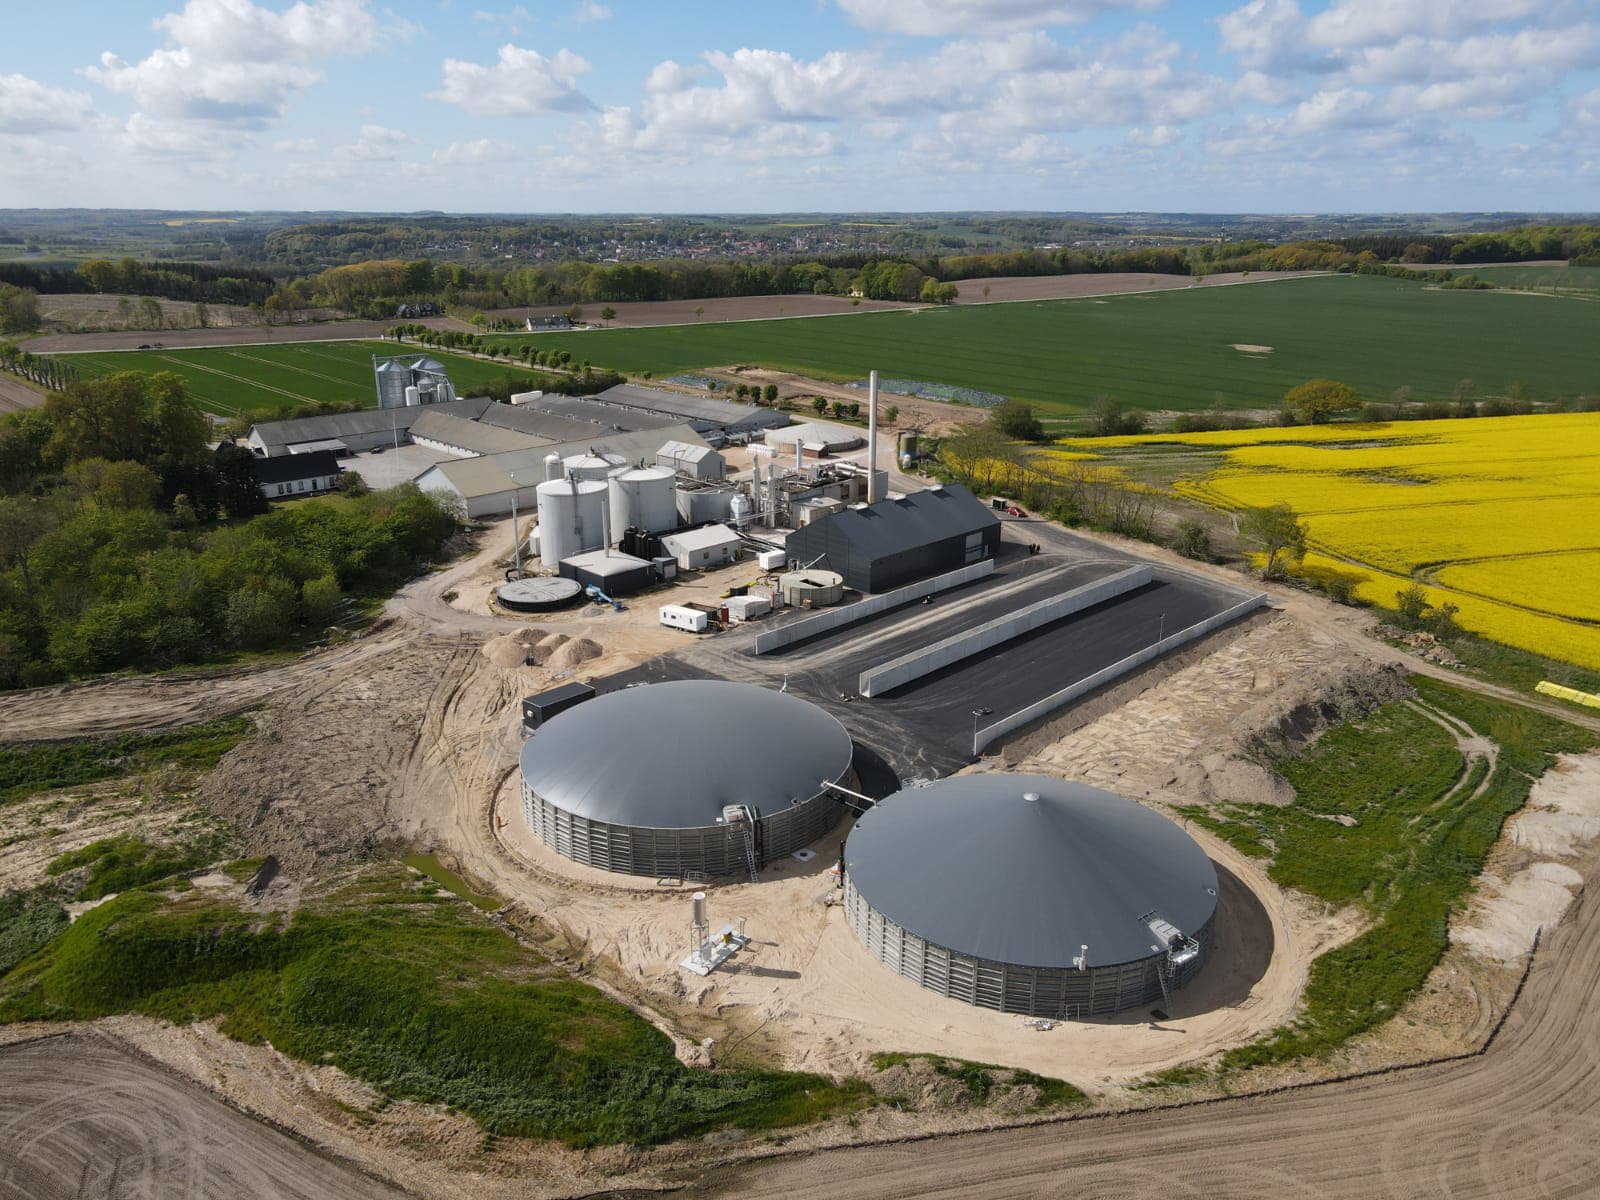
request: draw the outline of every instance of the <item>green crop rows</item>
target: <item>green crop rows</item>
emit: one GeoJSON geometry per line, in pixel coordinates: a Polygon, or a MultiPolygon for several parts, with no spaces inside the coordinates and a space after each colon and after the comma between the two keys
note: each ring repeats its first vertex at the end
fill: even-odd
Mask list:
{"type": "Polygon", "coordinates": [[[358,400],[370,407],[376,404],[371,358],[402,353],[427,354],[443,363],[459,394],[466,396],[493,378],[526,374],[509,365],[443,352],[376,341],[330,341],[214,348],[83,353],[63,357],[88,378],[124,371],[171,371],[182,378],[191,393],[209,413],[232,415],[265,409],[282,410],[308,403],[358,400]]]}
{"type": "Polygon", "coordinates": [[[1204,409],[1221,393],[1230,407],[1277,406],[1287,388],[1314,376],[1336,377],[1355,386],[1365,400],[1387,400],[1396,387],[1411,385],[1418,398],[1447,396],[1460,378],[1473,379],[1478,395],[1501,394],[1513,380],[1523,380],[1536,400],[1600,390],[1600,369],[1591,348],[1600,342],[1600,304],[1493,292],[1443,291],[1383,277],[1327,276],[1134,295],[810,318],[539,335],[532,343],[630,374],[664,375],[744,362],[827,378],[856,379],[875,367],[884,375],[971,387],[1028,399],[1062,412],[1085,407],[1103,393],[1146,409],[1204,409]],[[1266,354],[1236,350],[1235,345],[1272,347],[1266,354]]]}

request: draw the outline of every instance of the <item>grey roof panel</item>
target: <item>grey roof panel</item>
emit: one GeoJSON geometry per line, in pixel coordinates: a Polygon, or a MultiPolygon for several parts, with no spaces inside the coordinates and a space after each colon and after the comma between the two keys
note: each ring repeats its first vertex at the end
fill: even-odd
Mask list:
{"type": "Polygon", "coordinates": [[[521,753],[522,776],[531,789],[550,803],[593,821],[644,828],[702,828],[716,824],[725,805],[750,804],[767,816],[819,794],[823,780],[838,781],[848,774],[852,756],[851,739],[837,719],[799,696],[753,685],[710,680],[688,680],[637,686],[609,693],[555,716],[526,742],[521,753]]]}
{"type": "Polygon", "coordinates": [[[405,431],[423,412],[441,412],[471,420],[476,420],[493,401],[487,398],[472,398],[429,405],[384,409],[366,409],[351,413],[342,413],[261,423],[252,427],[252,432],[269,446],[294,444],[375,433],[395,429],[405,431]]]}
{"type": "Polygon", "coordinates": [[[998,517],[961,484],[947,484],[894,499],[885,499],[868,507],[847,509],[817,519],[792,536],[803,546],[807,539],[821,537],[826,527],[849,540],[864,558],[881,558],[999,525],[998,517]]]}
{"type": "Polygon", "coordinates": [[[1150,957],[1154,938],[1142,918],[1153,912],[1191,936],[1216,912],[1217,877],[1205,852],[1177,825],[1138,803],[1100,790],[1055,778],[995,773],[951,777],[929,786],[898,791],[859,819],[846,844],[846,868],[853,885],[875,910],[926,941],[975,957],[1027,967],[1069,968],[1086,944],[1088,967],[1111,965],[1150,957]]]}

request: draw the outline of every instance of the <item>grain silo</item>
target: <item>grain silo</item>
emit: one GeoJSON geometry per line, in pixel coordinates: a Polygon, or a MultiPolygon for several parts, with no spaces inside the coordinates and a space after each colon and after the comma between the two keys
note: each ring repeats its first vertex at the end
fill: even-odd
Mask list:
{"type": "Polygon", "coordinates": [[[567,477],[575,477],[581,480],[604,480],[625,466],[627,460],[620,455],[609,453],[587,453],[568,457],[563,460],[563,474],[567,477]]]}
{"type": "Polygon", "coordinates": [[[536,489],[541,562],[546,569],[558,571],[562,560],[587,550],[603,548],[606,530],[607,485],[603,480],[585,479],[561,479],[539,483],[536,489]]]}
{"type": "Polygon", "coordinates": [[[753,685],[709,680],[688,680],[637,686],[608,693],[551,720],[523,745],[521,765],[524,818],[535,835],[560,854],[592,867],[641,876],[693,878],[749,873],[820,838],[832,828],[844,811],[828,784],[853,785],[851,739],[837,719],[796,695],[753,685]]]}
{"type": "Polygon", "coordinates": [[[675,501],[675,475],[672,470],[660,467],[645,467],[622,471],[611,476],[608,483],[611,527],[614,536],[619,537],[626,530],[632,528],[654,533],[676,528],[679,524],[675,501]]]}
{"type": "Polygon", "coordinates": [[[1203,850],[1176,824],[1130,799],[1060,779],[997,773],[958,776],[890,795],[858,820],[846,845],[846,912],[853,929],[870,952],[890,969],[939,994],[998,1011],[1058,1019],[1102,1015],[1164,1002],[1198,972],[1211,950],[1217,904],[1217,872],[1203,850]]]}

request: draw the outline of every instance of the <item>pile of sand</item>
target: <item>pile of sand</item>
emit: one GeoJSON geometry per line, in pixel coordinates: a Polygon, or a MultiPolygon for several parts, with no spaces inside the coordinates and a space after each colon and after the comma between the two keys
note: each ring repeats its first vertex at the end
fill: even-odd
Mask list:
{"type": "Polygon", "coordinates": [[[545,663],[549,668],[562,670],[569,669],[601,656],[604,648],[598,643],[588,638],[578,638],[571,640],[563,639],[563,643],[550,654],[545,663]]]}
{"type": "Polygon", "coordinates": [[[530,627],[520,629],[491,639],[482,646],[481,653],[499,668],[512,669],[524,666],[536,647],[548,636],[545,630],[530,627]]]}
{"type": "Polygon", "coordinates": [[[515,669],[530,665],[556,670],[566,670],[601,656],[605,650],[599,643],[587,638],[574,639],[563,633],[554,633],[535,627],[528,627],[491,639],[483,645],[481,652],[496,666],[505,669],[515,669]]]}

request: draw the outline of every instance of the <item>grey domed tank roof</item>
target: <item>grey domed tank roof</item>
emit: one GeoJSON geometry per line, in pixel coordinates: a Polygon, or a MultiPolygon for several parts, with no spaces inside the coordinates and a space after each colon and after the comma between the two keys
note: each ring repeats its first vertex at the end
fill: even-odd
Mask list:
{"type": "Polygon", "coordinates": [[[837,719],[799,696],[753,685],[704,679],[650,684],[607,693],[555,716],[526,742],[520,755],[523,778],[536,794],[559,807],[593,821],[646,828],[689,828],[715,825],[725,805],[749,804],[767,816],[819,794],[823,780],[838,781],[848,774],[853,752],[850,737],[837,719]]]}
{"type": "Polygon", "coordinates": [[[975,957],[1021,966],[1068,968],[1086,944],[1089,968],[1149,958],[1157,943],[1144,918],[1153,913],[1192,936],[1213,916],[1217,902],[1215,869],[1203,850],[1177,825],[1138,803],[1098,789],[1047,777],[992,773],[956,777],[890,795],[858,820],[846,844],[846,868],[854,888],[876,911],[928,942],[975,957]]]}

